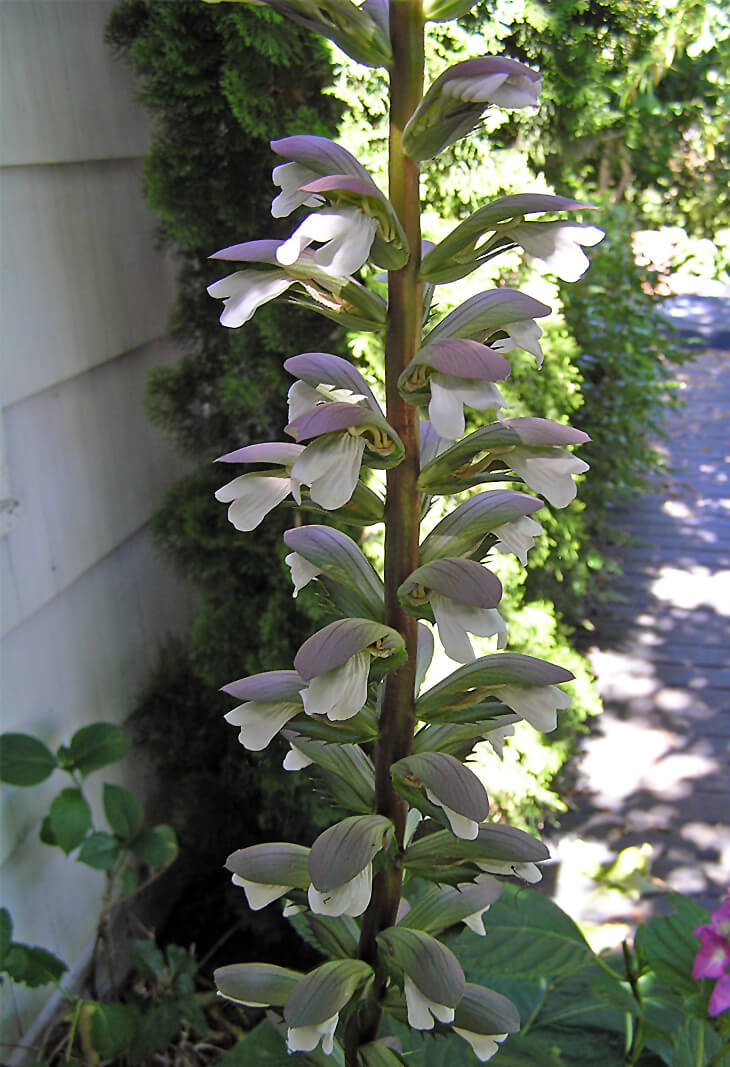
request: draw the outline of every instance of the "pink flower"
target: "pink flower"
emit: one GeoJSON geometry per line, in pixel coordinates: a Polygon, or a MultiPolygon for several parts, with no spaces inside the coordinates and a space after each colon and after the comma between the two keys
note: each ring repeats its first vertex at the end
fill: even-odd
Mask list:
{"type": "Polygon", "coordinates": [[[715,1016],[730,1008],[730,973],[718,979],[716,983],[712,994],[709,1001],[708,1012],[710,1016],[715,1016]]]}
{"type": "Polygon", "coordinates": [[[707,978],[719,978],[724,975],[727,966],[730,962],[730,946],[725,938],[720,935],[710,926],[703,926],[693,932],[695,936],[701,936],[701,946],[695,958],[693,969],[693,975],[694,979],[707,978]]]}

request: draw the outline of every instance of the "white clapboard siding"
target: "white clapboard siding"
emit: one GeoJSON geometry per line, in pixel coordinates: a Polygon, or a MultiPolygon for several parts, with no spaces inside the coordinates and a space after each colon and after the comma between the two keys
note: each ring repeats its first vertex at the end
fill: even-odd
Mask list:
{"type": "MultiPolygon", "coordinates": [[[[81,726],[102,719],[123,724],[156,664],[162,640],[187,629],[192,595],[150,545],[149,522],[164,493],[183,469],[170,446],[147,422],[142,406],[145,378],[151,368],[177,358],[166,334],[174,287],[174,266],[155,240],[155,220],[144,204],[138,184],[149,132],[146,117],[133,101],[133,78],[103,43],[103,30],[114,0],[0,0],[0,140],[1,372],[0,475],[0,530],[2,730],[34,733],[52,747],[67,740],[81,726]]],[[[51,799],[68,781],[58,772],[34,790],[4,787],[0,809],[0,875],[3,903],[12,912],[16,939],[46,946],[73,966],[95,931],[104,876],[38,843],[39,822],[51,799]]],[[[0,990],[0,1028],[5,1042],[19,1042],[50,992],[5,983],[0,990]]],[[[103,778],[132,782],[140,761],[92,777],[91,792],[97,810],[103,778]]],[[[0,1047],[0,1061],[15,1063],[17,1054],[0,1047]]]]}
{"type": "Polygon", "coordinates": [[[13,167],[0,170],[2,294],[2,345],[4,352],[0,386],[5,407],[133,349],[165,332],[173,291],[172,270],[157,248],[155,221],[143,203],[139,187],[140,161],[126,159],[36,167],[13,167]]]}
{"type": "Polygon", "coordinates": [[[161,491],[180,471],[180,462],[147,419],[143,406],[145,383],[151,368],[174,361],[176,351],[168,340],[144,346],[6,408],[4,417],[7,454],[12,475],[13,495],[20,505],[15,527],[4,539],[0,555],[0,582],[10,593],[3,612],[2,632],[8,631],[77,579],[85,571],[145,524],[160,503],[161,491]]]}
{"type": "Polygon", "coordinates": [[[3,101],[2,137],[0,141],[0,166],[108,159],[143,155],[147,146],[148,123],[145,114],[134,104],[135,78],[126,63],[112,60],[102,44],[104,26],[114,5],[96,0],[2,0],[0,7],[0,97],[3,101]]]}

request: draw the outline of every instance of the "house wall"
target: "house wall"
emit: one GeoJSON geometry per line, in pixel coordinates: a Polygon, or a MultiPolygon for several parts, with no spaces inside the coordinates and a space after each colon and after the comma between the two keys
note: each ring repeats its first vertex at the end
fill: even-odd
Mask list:
{"type": "MultiPolygon", "coordinates": [[[[54,747],[83,725],[96,720],[123,722],[155,662],[161,640],[186,628],[191,596],[149,546],[148,524],[163,492],[182,471],[170,448],[147,423],[142,406],[145,379],[152,366],[173,362],[177,355],[165,331],[173,293],[173,265],[156,244],[154,220],[143,204],[138,181],[149,132],[145,115],[134,102],[133,76],[103,45],[103,27],[114,5],[110,0],[4,0],[0,7],[0,197],[2,308],[0,533],[2,730],[34,733],[54,747]]],[[[70,781],[58,770],[43,786],[28,790],[3,786],[0,857],[2,900],[13,916],[15,939],[46,946],[71,965],[94,933],[104,877],[38,842],[39,822],[51,798],[70,781]]],[[[0,1019],[6,1042],[19,1040],[50,993],[49,987],[33,992],[4,983],[0,1019]]],[[[98,810],[98,774],[89,780],[98,810]]],[[[116,780],[129,780],[129,768],[115,770],[116,780]]]]}

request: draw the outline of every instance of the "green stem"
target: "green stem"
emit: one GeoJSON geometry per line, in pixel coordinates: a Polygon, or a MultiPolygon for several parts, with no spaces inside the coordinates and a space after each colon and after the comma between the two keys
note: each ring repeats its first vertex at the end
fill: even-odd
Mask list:
{"type": "Polygon", "coordinates": [[[81,1011],[84,1002],[80,997],[76,1001],[69,1031],[65,1059],[68,1062],[72,1057],[72,1051],[81,1011]]]}
{"type": "MultiPolygon", "coordinates": [[[[385,510],[385,562],[384,569],[386,622],[404,636],[408,657],[407,664],[387,676],[384,687],[379,735],[375,747],[375,810],[393,820],[399,852],[402,848],[407,806],[393,787],[390,771],[392,763],[410,754],[415,724],[414,699],[417,646],[417,620],[403,611],[397,596],[398,587],[418,565],[420,521],[419,464],[419,423],[417,409],[401,398],[396,381],[420,346],[423,311],[422,285],[419,279],[421,240],[418,164],[405,155],[402,144],[403,128],[421,99],[423,91],[424,31],[422,0],[398,0],[389,4],[393,60],[390,90],[389,195],[405,231],[411,255],[405,268],[389,272],[389,306],[385,361],[386,411],[388,420],[405,445],[405,458],[398,466],[387,471],[387,490],[385,510]]],[[[371,902],[363,918],[359,955],[374,968],[375,979],[361,1009],[348,1026],[345,1041],[346,1066],[357,1067],[357,1047],[377,1037],[387,976],[379,959],[376,938],[379,932],[394,924],[401,894],[402,872],[398,857],[374,876],[371,902]]]]}

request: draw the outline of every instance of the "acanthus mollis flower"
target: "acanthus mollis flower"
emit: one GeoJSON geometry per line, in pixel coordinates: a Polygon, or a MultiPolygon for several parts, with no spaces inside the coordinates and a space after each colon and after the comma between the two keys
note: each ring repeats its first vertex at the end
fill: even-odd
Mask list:
{"type": "Polygon", "coordinates": [[[566,282],[575,282],[583,275],[590,265],[589,259],[582,250],[582,246],[593,247],[605,237],[605,231],[593,226],[564,221],[554,221],[546,222],[521,220],[504,224],[498,228],[498,234],[503,235],[516,244],[521,246],[528,255],[542,261],[549,270],[566,282]]]}
{"type": "Polygon", "coordinates": [[[350,959],[338,959],[322,964],[299,982],[289,996],[284,1006],[284,1018],[287,1024],[287,1048],[289,1052],[313,1052],[321,1042],[322,1051],[327,1055],[331,1055],[334,1048],[334,1035],[339,1019],[339,1013],[351,999],[361,985],[372,978],[372,969],[362,961],[350,959]]]}
{"type": "Polygon", "coordinates": [[[386,846],[392,838],[393,826],[388,819],[380,815],[355,815],[342,820],[320,834],[313,845],[309,856],[308,869],[311,880],[308,891],[308,899],[311,910],[318,914],[333,916],[347,915],[353,917],[361,915],[369,904],[372,888],[372,862],[377,853],[386,846]]]}
{"type": "Polygon", "coordinates": [[[313,241],[336,242],[327,252],[324,248],[315,253],[315,261],[330,272],[354,273],[372,254],[373,262],[386,269],[398,269],[408,261],[408,244],[401,224],[392,206],[365,169],[347,150],[323,137],[308,135],[296,135],[271,142],[271,149],[291,161],[273,170],[274,181],[283,189],[272,205],[272,215],[285,216],[300,205],[314,206],[329,200],[332,206],[308,216],[279,251],[280,262],[286,262],[313,241]]]}
{"type": "Polygon", "coordinates": [[[353,717],[366,703],[368,678],[372,659],[392,659],[392,666],[399,665],[404,646],[403,637],[389,627],[371,620],[350,618],[335,621],[313,635],[300,648],[295,658],[294,665],[300,677],[308,684],[301,692],[304,709],[308,715],[324,715],[331,720],[340,721],[353,717]]]}
{"type": "Polygon", "coordinates": [[[295,844],[281,843],[268,843],[237,850],[227,857],[225,866],[231,871],[233,883],[243,889],[249,906],[253,910],[260,910],[294,889],[306,890],[309,884],[308,865],[310,849],[295,844]]]}
{"type": "Polygon", "coordinates": [[[486,108],[491,105],[512,109],[527,107],[536,104],[541,90],[541,78],[539,73],[521,63],[504,57],[486,56],[458,63],[443,73],[430,87],[406,125],[403,136],[404,149],[413,159],[422,160],[434,156],[447,146],[462,138],[477,126],[486,108]]]}
{"type": "Polygon", "coordinates": [[[433,937],[421,931],[404,928],[399,925],[388,929],[378,935],[378,941],[382,951],[402,970],[404,982],[404,989],[409,1023],[414,1029],[427,1030],[433,1029],[435,1020],[449,1024],[454,1018],[455,1009],[462,997],[466,984],[462,968],[453,953],[433,937]]]}
{"type": "MultiPolygon", "coordinates": [[[[499,537],[502,548],[496,544],[500,551],[512,551],[527,554],[540,524],[532,520],[533,526],[525,528],[522,524],[524,519],[542,508],[542,502],[527,494],[511,490],[492,490],[474,495],[460,505],[438,523],[421,544],[420,557],[423,564],[438,558],[460,556],[470,556],[477,551],[490,534],[499,537]]],[[[519,558],[524,562],[523,556],[519,553],[519,558]]]]}
{"type": "Polygon", "coordinates": [[[482,782],[471,770],[454,757],[446,753],[436,752],[414,753],[394,763],[390,769],[396,788],[410,804],[432,815],[436,814],[423,801],[424,794],[429,804],[441,810],[438,815],[443,815],[453,834],[466,840],[474,840],[478,834],[480,825],[489,813],[489,801],[482,782]]]}
{"type": "Polygon", "coordinates": [[[499,1051],[499,1045],[512,1033],[517,1032],[520,1027],[519,1015],[513,1003],[501,994],[487,988],[470,983],[466,983],[463,995],[456,1008],[452,1029],[468,1042],[480,1062],[486,1062],[499,1051]]]}
{"type": "Polygon", "coordinates": [[[495,383],[505,379],[511,371],[509,363],[495,351],[480,343],[469,339],[445,338],[422,347],[399,378],[399,389],[405,400],[424,406],[427,402],[430,422],[440,438],[455,440],[463,435],[465,428],[464,405],[483,411],[499,410],[506,403],[495,383]]]}
{"type": "Polygon", "coordinates": [[[328,317],[334,317],[344,325],[367,330],[381,330],[385,324],[386,309],[382,300],[348,275],[339,275],[333,272],[345,262],[340,259],[328,260],[329,252],[320,257],[321,263],[315,258],[317,254],[306,247],[293,262],[284,264],[277,258],[285,242],[273,240],[261,240],[232,245],[215,253],[209,258],[245,263],[256,263],[257,267],[240,270],[211,284],[207,289],[210,296],[223,300],[224,308],[219,321],[226,327],[238,328],[250,319],[258,308],[296,286],[303,296],[296,301],[328,317]]]}
{"type": "Polygon", "coordinates": [[[305,710],[302,700],[304,681],[295,670],[277,670],[263,673],[240,679],[223,687],[222,692],[245,702],[225,715],[226,721],[239,728],[239,742],[250,751],[262,751],[287,723],[305,710]]]}
{"type": "Polygon", "coordinates": [[[292,483],[309,485],[311,499],[326,510],[334,510],[344,505],[351,497],[359,480],[360,468],[364,459],[371,466],[388,468],[400,462],[404,454],[404,448],[400,439],[381,414],[364,405],[338,402],[325,403],[300,416],[287,425],[286,432],[298,440],[311,440],[292,467],[292,483]]]}
{"type": "Polygon", "coordinates": [[[440,639],[448,655],[459,662],[468,662],[476,658],[467,633],[487,637],[497,634],[499,648],[505,647],[507,637],[506,625],[496,608],[502,596],[502,584],[489,570],[473,560],[446,557],[427,563],[416,569],[398,589],[398,596],[407,611],[414,614],[423,614],[426,605],[430,605],[438,630],[440,639]]]}
{"type": "Polygon", "coordinates": [[[429,346],[448,338],[464,338],[483,342],[495,351],[506,352],[516,346],[534,354],[539,368],[544,359],[539,340],[543,332],[535,320],[551,314],[551,307],[519,291],[504,287],[474,295],[442,319],[428,334],[425,340],[429,346]]]}
{"type": "Polygon", "coordinates": [[[503,467],[511,470],[556,507],[565,507],[575,498],[577,490],[572,477],[587,470],[590,466],[561,446],[583,443],[591,439],[582,431],[541,418],[523,417],[494,422],[472,433],[441,454],[420,472],[419,486],[430,493],[452,492],[472,487],[484,481],[494,481],[503,467]]]}
{"type": "Polygon", "coordinates": [[[304,446],[285,442],[266,442],[243,447],[218,458],[217,462],[238,463],[265,463],[275,465],[272,469],[240,475],[216,491],[215,496],[218,501],[229,504],[228,518],[237,530],[247,532],[256,528],[268,513],[292,493],[297,503],[301,503],[298,483],[292,483],[291,469],[304,450],[304,446]]]}

